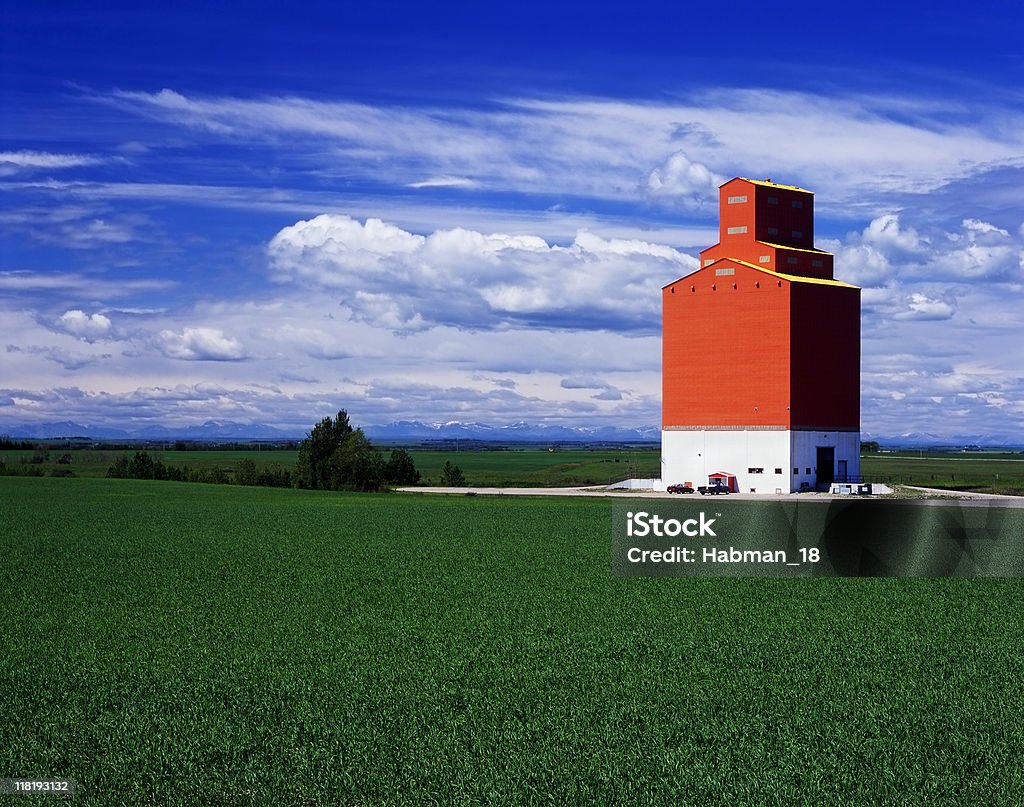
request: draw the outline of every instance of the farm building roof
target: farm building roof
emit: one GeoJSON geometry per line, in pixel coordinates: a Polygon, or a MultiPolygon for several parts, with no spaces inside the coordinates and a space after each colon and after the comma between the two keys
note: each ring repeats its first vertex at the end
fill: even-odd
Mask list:
{"type": "Polygon", "coordinates": [[[796,275],[792,275],[763,268],[743,260],[735,258],[722,257],[709,264],[694,271],[665,285],[661,289],[665,289],[675,284],[698,273],[710,270],[722,261],[728,261],[754,270],[765,275],[795,283],[809,283],[844,288],[859,289],[855,285],[831,279],[825,279],[796,275]]]}
{"type": "Polygon", "coordinates": [[[809,190],[795,186],[772,182],[769,180],[756,180],[743,177],[738,177],[738,178],[756,185],[786,189],[803,193],[813,194],[813,192],[809,190]]]}

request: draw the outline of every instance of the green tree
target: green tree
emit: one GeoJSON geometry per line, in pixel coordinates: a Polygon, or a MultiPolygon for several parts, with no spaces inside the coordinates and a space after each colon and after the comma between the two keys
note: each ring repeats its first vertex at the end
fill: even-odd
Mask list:
{"type": "Polygon", "coordinates": [[[262,486],[287,488],[292,486],[292,475],[290,470],[282,465],[276,463],[260,470],[257,479],[257,485],[262,486]]]}
{"type": "Polygon", "coordinates": [[[226,471],[222,467],[216,466],[207,470],[203,475],[202,482],[210,484],[230,484],[231,480],[226,471]]]}
{"type": "Polygon", "coordinates": [[[334,481],[333,489],[343,489],[367,492],[378,490],[384,476],[384,462],[379,452],[372,445],[360,429],[356,429],[344,441],[332,458],[332,477],[334,481]]]}
{"type": "Polygon", "coordinates": [[[312,429],[306,439],[300,443],[295,475],[298,487],[318,490],[336,489],[332,485],[335,472],[332,468],[332,458],[353,430],[345,410],[340,410],[336,419],[326,417],[312,429]]]}
{"type": "Polygon", "coordinates": [[[235,473],[235,480],[237,484],[247,486],[254,486],[258,484],[258,475],[256,466],[254,460],[245,458],[239,461],[235,473]]]}
{"type": "Polygon", "coordinates": [[[325,418],[313,428],[307,437],[299,446],[299,455],[295,470],[295,482],[298,487],[317,490],[347,490],[370,491],[379,489],[384,473],[384,463],[380,453],[376,451],[360,429],[353,429],[345,410],[340,410],[336,419],[325,418]]]}
{"type": "Polygon", "coordinates": [[[414,461],[410,453],[404,449],[394,449],[391,453],[390,458],[386,464],[384,471],[384,477],[389,483],[399,485],[413,485],[419,483],[421,476],[420,472],[416,469],[414,461]]]}
{"type": "Polygon", "coordinates": [[[441,471],[441,475],[440,479],[442,486],[455,487],[461,487],[467,484],[465,477],[460,467],[451,463],[450,461],[446,461],[441,471]]]}
{"type": "Polygon", "coordinates": [[[129,462],[127,455],[121,454],[116,457],[114,463],[108,469],[106,474],[107,478],[117,478],[122,479],[129,478],[128,470],[129,462]]]}
{"type": "Polygon", "coordinates": [[[135,479],[154,479],[154,465],[153,460],[147,452],[139,451],[133,456],[128,465],[128,477],[135,479]]]}

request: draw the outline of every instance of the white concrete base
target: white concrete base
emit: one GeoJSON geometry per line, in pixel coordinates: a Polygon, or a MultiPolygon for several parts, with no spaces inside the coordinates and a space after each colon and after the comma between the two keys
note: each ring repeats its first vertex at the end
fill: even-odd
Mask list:
{"type": "Polygon", "coordinates": [[[739,492],[769,494],[794,492],[816,488],[819,479],[828,475],[817,468],[818,448],[833,448],[834,462],[831,475],[834,480],[859,478],[860,470],[859,457],[860,443],[859,432],[828,432],[814,431],[718,429],[702,430],[670,430],[662,431],[662,480],[664,484],[689,483],[695,486],[707,484],[710,474],[721,472],[735,475],[739,492]]]}
{"type": "Polygon", "coordinates": [[[660,490],[664,491],[665,488],[661,479],[643,478],[633,478],[623,480],[619,482],[608,485],[607,489],[651,490],[660,490]]]}
{"type": "Polygon", "coordinates": [[[794,473],[793,478],[797,491],[805,483],[814,490],[821,475],[817,467],[817,447],[830,447],[834,449],[835,457],[832,475],[834,480],[839,482],[860,478],[860,432],[825,432],[791,431],[792,441],[792,470],[798,470],[800,474],[794,473]]]}

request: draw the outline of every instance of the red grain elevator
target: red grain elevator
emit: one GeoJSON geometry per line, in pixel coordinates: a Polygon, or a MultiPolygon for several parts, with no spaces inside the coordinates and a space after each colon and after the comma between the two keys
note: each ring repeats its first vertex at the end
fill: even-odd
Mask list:
{"type": "Polygon", "coordinates": [[[814,247],[814,194],[806,189],[771,182],[734,178],[720,187],[720,242],[700,253],[700,269],[663,287],[663,364],[662,483],[694,478],[706,483],[711,474],[735,474],[739,491],[761,493],[788,492],[859,479],[860,417],[860,289],[833,278],[833,256],[814,247]]]}

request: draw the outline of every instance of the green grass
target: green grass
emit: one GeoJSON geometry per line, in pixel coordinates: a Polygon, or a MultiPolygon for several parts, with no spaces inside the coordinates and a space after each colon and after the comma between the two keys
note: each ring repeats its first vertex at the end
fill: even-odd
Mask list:
{"type": "MultiPolygon", "coordinates": [[[[442,451],[416,450],[412,453],[424,485],[439,485],[441,468],[446,460],[461,466],[470,485],[524,487],[602,485],[632,477],[660,477],[660,451],[655,449],[608,449],[590,450],[568,449],[551,452],[543,449],[478,451],[442,451]]],[[[978,454],[923,452],[907,454],[866,454],[862,456],[862,474],[872,478],[889,478],[901,484],[1024,495],[1024,454],[1012,453],[978,454]]],[[[297,458],[298,451],[207,451],[155,451],[150,454],[168,464],[206,470],[218,467],[232,475],[240,459],[250,459],[260,468],[277,464],[292,468],[297,458]]],[[[71,451],[72,462],[65,466],[55,462],[65,451],[54,448],[47,463],[36,466],[47,476],[55,470],[71,470],[77,477],[102,478],[118,454],[127,453],[102,449],[78,449],[71,451]]],[[[15,468],[22,469],[21,460],[31,458],[32,451],[0,451],[0,460],[15,468]]]]}
{"type": "Polygon", "coordinates": [[[903,484],[928,487],[1018,495],[1024,495],[1024,453],[986,453],[982,455],[971,453],[912,452],[903,454],[864,454],[861,459],[862,474],[866,476],[888,476],[903,484]]]}
{"type": "MultiPolygon", "coordinates": [[[[259,469],[278,464],[290,468],[294,466],[298,456],[298,451],[275,450],[271,451],[219,450],[176,451],[147,450],[151,457],[162,460],[166,465],[187,466],[194,469],[205,470],[221,468],[230,473],[234,472],[240,459],[251,459],[259,469]]],[[[110,466],[119,455],[134,456],[135,450],[114,450],[102,448],[76,449],[69,451],[60,448],[50,450],[48,460],[35,466],[30,463],[28,467],[38,467],[44,475],[51,475],[52,471],[71,470],[76,477],[103,478],[110,466]],[[56,461],[66,453],[71,454],[71,463],[61,465],[56,461]]],[[[0,454],[0,461],[11,467],[24,468],[24,463],[31,459],[33,452],[24,450],[2,450],[0,454]]]]}
{"type": "MultiPolygon", "coordinates": [[[[469,484],[479,486],[570,486],[608,483],[631,477],[656,477],[660,475],[660,453],[658,449],[562,450],[531,449],[502,451],[440,451],[414,450],[412,456],[423,477],[422,484],[440,484],[441,467],[449,460],[463,469],[469,484]]],[[[154,458],[160,458],[166,465],[186,466],[200,470],[221,468],[231,475],[241,459],[251,459],[259,468],[276,464],[292,468],[298,456],[298,451],[170,451],[149,451],[154,458]]],[[[56,462],[66,451],[54,448],[47,461],[36,466],[46,476],[57,470],[71,470],[77,477],[102,478],[119,453],[132,456],[133,452],[98,449],[78,449],[71,451],[71,464],[61,465],[56,462]]],[[[22,461],[31,458],[32,451],[0,451],[0,461],[17,469],[23,468],[22,461]]]]}
{"type": "Polygon", "coordinates": [[[610,577],[610,501],[338,494],[117,480],[2,478],[0,482],[0,704],[0,776],[69,776],[78,780],[83,804],[281,803],[321,804],[494,803],[1019,803],[1024,797],[1024,655],[1020,580],[621,579],[610,577]]]}
{"type": "Polygon", "coordinates": [[[660,451],[655,448],[643,450],[634,449],[588,450],[561,449],[553,452],[545,450],[474,451],[413,451],[412,455],[424,478],[423,484],[439,484],[440,471],[445,461],[450,461],[463,469],[469,485],[482,486],[554,487],[605,484],[632,477],[660,477],[660,451]]]}

